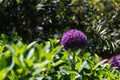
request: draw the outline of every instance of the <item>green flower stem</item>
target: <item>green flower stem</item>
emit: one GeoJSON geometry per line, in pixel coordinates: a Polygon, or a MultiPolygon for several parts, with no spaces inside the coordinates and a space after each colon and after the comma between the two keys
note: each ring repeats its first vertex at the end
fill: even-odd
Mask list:
{"type": "Polygon", "coordinates": [[[73,60],[75,60],[75,52],[73,52],[73,60]]]}
{"type": "Polygon", "coordinates": [[[75,70],[75,62],[76,64],[75,60],[76,62],[75,58],[76,54],[75,56],[75,50],[72,54],[73,59],[72,62],[72,69],[75,70]]]}

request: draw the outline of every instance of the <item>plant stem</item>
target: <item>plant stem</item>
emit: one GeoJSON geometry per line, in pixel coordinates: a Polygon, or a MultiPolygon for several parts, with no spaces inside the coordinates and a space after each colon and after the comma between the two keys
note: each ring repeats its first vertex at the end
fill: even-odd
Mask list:
{"type": "Polygon", "coordinates": [[[75,57],[75,52],[74,50],[73,55],[72,65],[72,69],[75,70],[75,62],[76,64],[75,60],[76,62],[75,57]]]}

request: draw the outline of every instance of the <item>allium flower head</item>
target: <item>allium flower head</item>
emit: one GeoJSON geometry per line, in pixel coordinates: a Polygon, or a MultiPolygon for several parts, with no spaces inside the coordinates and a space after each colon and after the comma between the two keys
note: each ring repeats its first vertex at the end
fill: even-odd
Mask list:
{"type": "Polygon", "coordinates": [[[120,70],[120,54],[119,54],[115,56],[114,55],[111,65],[111,67],[119,67],[116,69],[120,70]]]}
{"type": "Polygon", "coordinates": [[[83,48],[86,47],[87,43],[88,44],[86,35],[82,32],[78,30],[74,29],[67,31],[63,36],[61,42],[62,40],[62,44],[63,46],[66,50],[69,49],[83,48]]]}

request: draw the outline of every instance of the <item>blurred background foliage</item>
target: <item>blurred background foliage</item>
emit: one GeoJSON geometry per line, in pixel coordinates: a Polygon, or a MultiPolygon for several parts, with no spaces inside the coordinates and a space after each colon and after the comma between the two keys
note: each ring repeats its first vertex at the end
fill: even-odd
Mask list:
{"type": "Polygon", "coordinates": [[[18,35],[22,38],[24,42],[30,42],[34,40],[39,40],[37,41],[42,42],[48,40],[48,38],[55,38],[60,39],[61,35],[66,31],[69,29],[78,29],[84,32],[87,36],[89,41],[89,46],[88,44],[87,50],[93,53],[94,54],[96,53],[101,55],[102,56],[108,54],[114,54],[120,51],[120,23],[119,25],[120,19],[120,1],[118,0],[1,0],[0,3],[0,33],[2,33],[6,34],[10,36],[13,33],[17,32],[18,35]]]}

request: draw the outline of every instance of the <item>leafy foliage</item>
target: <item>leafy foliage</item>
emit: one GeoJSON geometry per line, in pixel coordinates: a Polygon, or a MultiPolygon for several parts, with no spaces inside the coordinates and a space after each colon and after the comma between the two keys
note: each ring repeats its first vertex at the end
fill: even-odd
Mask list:
{"type": "Polygon", "coordinates": [[[5,43],[1,43],[0,48],[0,74],[1,80],[34,80],[32,79],[39,80],[85,80],[101,80],[99,79],[105,80],[103,79],[108,80],[110,79],[115,80],[119,80],[120,75],[118,71],[114,68],[111,68],[109,64],[105,62],[108,60],[104,60],[99,62],[99,57],[96,55],[92,56],[91,53],[87,52],[86,52],[83,50],[78,50],[74,52],[70,51],[65,51],[67,50],[62,49],[62,47],[58,45],[59,41],[55,39],[48,39],[50,40],[43,43],[40,43],[40,44],[35,41],[29,44],[26,44],[19,40],[16,40],[16,42],[5,43]]]}
{"type": "Polygon", "coordinates": [[[31,42],[34,40],[38,40],[41,42],[48,40],[48,37],[51,38],[55,37],[60,39],[62,33],[69,29],[79,29],[84,32],[85,32],[88,37],[90,46],[88,48],[89,51],[94,54],[95,53],[101,55],[101,56],[105,54],[115,54],[119,52],[120,42],[119,37],[120,39],[120,27],[119,22],[120,14],[119,16],[120,8],[120,1],[118,0],[108,0],[110,1],[104,0],[2,0],[0,3],[0,26],[1,28],[0,33],[10,34],[16,32],[21,36],[23,40],[27,42],[31,42]]]}
{"type": "Polygon", "coordinates": [[[98,54],[104,58],[109,58],[114,55],[118,52],[120,52],[120,27],[119,23],[120,13],[120,1],[118,0],[61,0],[1,0],[0,3],[0,35],[0,79],[3,80],[34,80],[32,79],[39,80],[52,80],[50,79],[57,80],[98,80],[119,80],[120,75],[118,71],[114,68],[110,67],[106,60],[99,61],[98,54]],[[88,47],[84,50],[79,50],[75,52],[63,50],[61,45],[59,47],[59,41],[55,39],[49,39],[49,42],[47,37],[52,38],[57,38],[60,40],[61,34],[69,29],[76,29],[80,30],[86,34],[88,39],[89,43],[88,47]],[[18,33],[22,38],[16,37],[18,33]],[[23,43],[27,41],[29,43],[23,43]],[[9,35],[7,36],[3,34],[9,35]],[[23,39],[23,41],[20,40],[23,39]]]}

